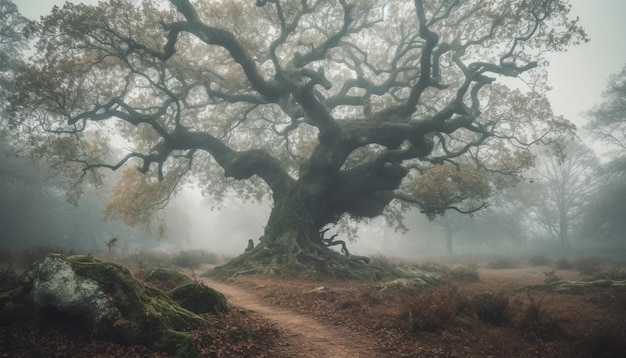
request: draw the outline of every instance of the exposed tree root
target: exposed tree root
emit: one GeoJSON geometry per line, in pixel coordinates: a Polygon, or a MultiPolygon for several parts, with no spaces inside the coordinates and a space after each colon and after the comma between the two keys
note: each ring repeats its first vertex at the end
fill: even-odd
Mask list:
{"type": "Polygon", "coordinates": [[[289,276],[298,276],[312,279],[331,278],[342,279],[377,280],[382,279],[382,271],[378,268],[369,265],[369,258],[363,256],[349,255],[341,254],[325,246],[306,240],[302,244],[294,239],[295,232],[285,234],[280,238],[269,243],[262,239],[261,243],[252,249],[248,249],[241,255],[233,259],[224,265],[215,268],[212,273],[223,279],[230,279],[241,275],[254,274],[289,276]]]}

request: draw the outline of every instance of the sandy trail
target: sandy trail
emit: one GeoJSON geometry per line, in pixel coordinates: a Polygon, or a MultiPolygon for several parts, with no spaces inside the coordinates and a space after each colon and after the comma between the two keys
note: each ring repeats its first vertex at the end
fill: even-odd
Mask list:
{"type": "Polygon", "coordinates": [[[296,357],[301,358],[341,358],[345,357],[358,358],[375,357],[374,349],[355,332],[325,324],[283,308],[263,304],[257,295],[230,284],[204,277],[200,280],[208,286],[224,294],[228,300],[229,304],[242,308],[260,316],[275,325],[282,334],[284,340],[276,348],[276,358],[296,357]]]}

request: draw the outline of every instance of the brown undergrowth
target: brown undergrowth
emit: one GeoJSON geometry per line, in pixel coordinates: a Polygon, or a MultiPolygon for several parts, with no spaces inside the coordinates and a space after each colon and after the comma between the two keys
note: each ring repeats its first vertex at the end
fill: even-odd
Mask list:
{"type": "MultiPolygon", "coordinates": [[[[626,289],[617,287],[607,287],[583,293],[568,293],[536,291],[527,287],[544,283],[547,267],[529,266],[504,270],[478,269],[480,280],[471,281],[451,279],[436,287],[418,292],[407,290],[380,290],[377,283],[334,281],[307,281],[250,276],[240,278],[235,282],[242,287],[256,292],[261,300],[272,305],[288,308],[299,314],[306,315],[350,331],[355,331],[375,343],[376,349],[371,356],[410,357],[484,357],[488,356],[527,357],[623,357],[626,352],[625,320],[616,317],[626,317],[626,289]]],[[[571,280],[584,277],[578,271],[567,271],[558,274],[571,280]]]]}
{"type": "MultiPolygon", "coordinates": [[[[553,272],[555,277],[566,280],[583,280],[590,276],[588,268],[597,264],[572,259],[570,269],[561,269],[563,261],[542,258],[517,266],[508,265],[506,269],[495,269],[485,261],[465,265],[435,264],[448,274],[439,285],[419,291],[398,289],[382,291],[380,282],[329,280],[321,281],[259,276],[243,276],[229,283],[253,295],[256,302],[283,309],[291,315],[308,317],[348,337],[347,344],[362,345],[365,341],[372,351],[366,357],[620,357],[626,356],[626,289],[622,287],[601,287],[569,293],[532,289],[546,282],[545,272],[553,272]]],[[[276,353],[286,333],[280,331],[269,321],[245,307],[233,306],[228,314],[206,316],[211,323],[211,328],[192,332],[202,357],[282,357],[276,353]]],[[[70,336],[64,332],[36,321],[26,321],[11,325],[0,325],[0,356],[27,356],[38,353],[48,356],[60,355],[81,357],[95,356],[167,356],[158,352],[149,352],[141,347],[127,347],[70,336]]],[[[624,266],[607,267],[603,265],[591,278],[623,279],[624,266]]],[[[2,277],[9,281],[17,280],[9,266],[3,266],[2,277]]],[[[307,331],[295,332],[306,341],[307,331]]],[[[194,271],[199,275],[207,269],[206,265],[194,271]]]]}

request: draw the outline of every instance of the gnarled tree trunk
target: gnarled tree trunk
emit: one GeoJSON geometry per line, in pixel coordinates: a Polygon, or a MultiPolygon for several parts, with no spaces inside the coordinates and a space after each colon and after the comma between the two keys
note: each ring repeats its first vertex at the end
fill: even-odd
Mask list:
{"type": "MultiPolygon", "coordinates": [[[[290,186],[286,192],[276,195],[274,205],[267,225],[258,245],[224,265],[215,269],[217,275],[225,278],[245,274],[255,274],[253,273],[288,275],[295,274],[315,278],[326,276],[341,278],[378,279],[381,274],[379,269],[369,266],[367,257],[350,255],[347,249],[340,252],[330,249],[331,241],[324,238],[320,230],[327,224],[332,222],[336,219],[327,196],[332,185],[323,184],[318,181],[300,180],[290,186]]],[[[337,241],[333,243],[342,244],[337,241]]]]}

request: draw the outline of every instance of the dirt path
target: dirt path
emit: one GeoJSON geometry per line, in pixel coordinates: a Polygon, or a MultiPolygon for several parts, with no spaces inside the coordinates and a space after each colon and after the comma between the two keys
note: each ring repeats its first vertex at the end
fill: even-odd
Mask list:
{"type": "Polygon", "coordinates": [[[224,294],[230,304],[250,311],[254,314],[257,314],[275,325],[282,334],[283,342],[278,345],[276,352],[277,358],[289,358],[293,357],[304,358],[316,358],[327,357],[340,358],[345,357],[366,358],[375,356],[373,348],[360,337],[358,333],[321,323],[311,318],[303,316],[287,309],[267,305],[262,303],[257,295],[236,286],[204,277],[202,281],[208,286],[224,294]]]}

